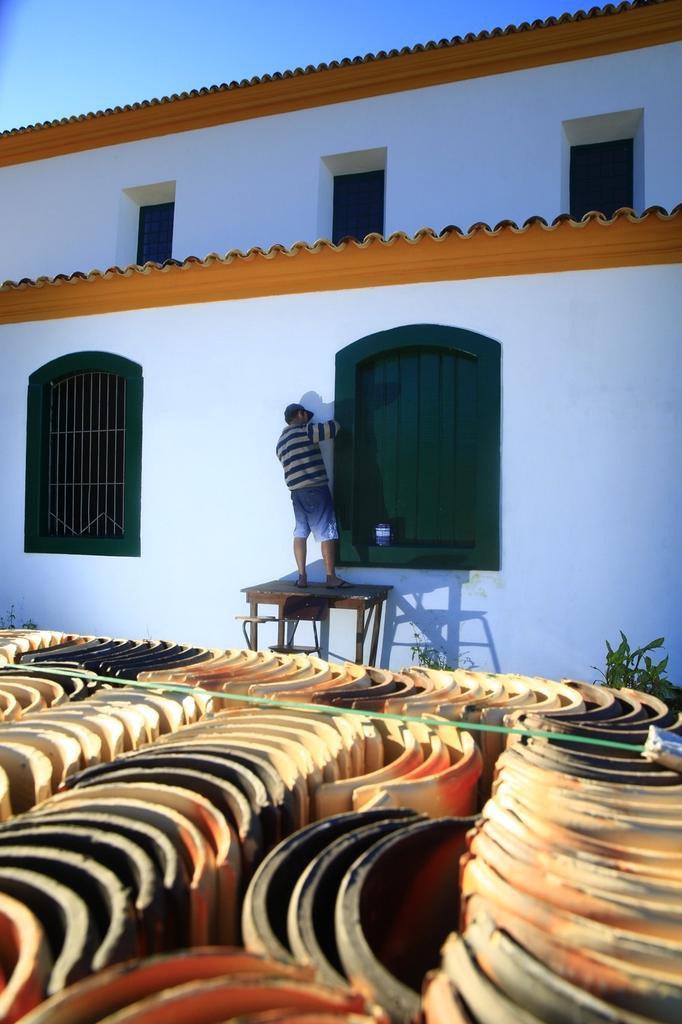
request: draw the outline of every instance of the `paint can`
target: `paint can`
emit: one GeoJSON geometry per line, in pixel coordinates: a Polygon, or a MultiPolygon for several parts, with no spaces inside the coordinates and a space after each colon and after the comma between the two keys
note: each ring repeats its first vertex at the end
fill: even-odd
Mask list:
{"type": "Polygon", "coordinates": [[[380,523],[375,526],[375,544],[378,546],[390,546],[393,542],[393,529],[390,523],[380,523]]]}

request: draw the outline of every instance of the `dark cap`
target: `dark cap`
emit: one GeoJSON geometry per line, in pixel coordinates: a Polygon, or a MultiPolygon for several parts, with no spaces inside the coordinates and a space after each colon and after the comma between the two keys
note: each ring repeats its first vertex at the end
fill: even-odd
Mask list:
{"type": "Polygon", "coordinates": [[[302,411],[306,413],[309,419],[312,418],[312,413],[300,404],[293,403],[287,406],[284,413],[284,419],[288,425],[298,412],[302,411]]]}

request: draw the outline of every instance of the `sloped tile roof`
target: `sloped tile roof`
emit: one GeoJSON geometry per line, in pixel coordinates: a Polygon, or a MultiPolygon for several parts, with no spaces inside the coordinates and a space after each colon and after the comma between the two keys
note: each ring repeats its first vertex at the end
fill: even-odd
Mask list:
{"type": "Polygon", "coordinates": [[[497,37],[517,35],[549,28],[556,25],[589,20],[615,15],[637,8],[650,7],[671,1],[667,0],[626,0],[618,4],[607,4],[602,7],[595,6],[589,9],[522,23],[444,39],[363,55],[274,73],[210,86],[134,103],[38,123],[0,132],[0,137],[18,135],[43,129],[105,117],[114,114],[167,104],[211,94],[245,89],[265,83],[323,73],[336,68],[386,61],[396,57],[433,50],[451,49],[497,37]]]}
{"type": "Polygon", "coordinates": [[[668,212],[660,206],[652,206],[639,215],[632,209],[626,207],[616,211],[610,218],[596,211],[585,214],[581,220],[575,220],[568,214],[561,214],[550,222],[539,216],[531,216],[520,226],[511,220],[502,220],[493,227],[484,222],[476,222],[466,230],[450,224],[439,231],[426,227],[417,231],[411,236],[401,230],[386,237],[376,233],[368,234],[361,242],[349,237],[336,244],[326,238],[310,243],[299,241],[288,247],[276,243],[265,249],[255,246],[245,251],[234,249],[224,254],[210,253],[203,257],[189,256],[183,260],[170,259],[161,264],[149,261],[143,265],[131,264],[125,267],[112,266],[104,270],[94,269],[88,272],[78,271],[68,274],[59,274],[53,277],[23,278],[17,281],[7,280],[0,285],[0,292],[57,286],[66,283],[164,273],[194,266],[226,265],[243,261],[270,260],[280,256],[293,257],[300,253],[318,254],[326,250],[341,252],[349,248],[390,247],[401,241],[415,247],[427,238],[438,242],[452,236],[469,239],[482,235],[493,237],[504,234],[521,235],[536,226],[549,233],[566,224],[577,230],[584,229],[588,224],[595,222],[608,226],[624,219],[635,224],[651,218],[669,221],[682,216],[682,202],[668,212]]]}

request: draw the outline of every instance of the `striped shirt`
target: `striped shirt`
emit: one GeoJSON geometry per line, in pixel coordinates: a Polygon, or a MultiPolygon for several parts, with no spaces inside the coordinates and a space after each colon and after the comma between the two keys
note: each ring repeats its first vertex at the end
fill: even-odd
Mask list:
{"type": "Polygon", "coordinates": [[[319,445],[319,441],[334,440],[339,429],[339,424],[333,420],[322,423],[297,424],[288,426],[283,430],[276,447],[276,454],[283,466],[286,486],[291,490],[296,490],[329,484],[319,445]]]}

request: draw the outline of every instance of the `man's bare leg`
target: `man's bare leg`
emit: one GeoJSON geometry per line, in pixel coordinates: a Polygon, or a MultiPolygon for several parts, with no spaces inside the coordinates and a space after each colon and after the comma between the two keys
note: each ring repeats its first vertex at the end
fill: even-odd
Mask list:
{"type": "Polygon", "coordinates": [[[335,570],[336,541],[331,540],[321,541],[321,551],[325,567],[326,577],[326,584],[328,587],[348,585],[347,581],[342,580],[336,575],[335,570]]]}
{"type": "Polygon", "coordinates": [[[306,564],[307,550],[307,542],[305,538],[294,537],[293,547],[295,559],[299,575],[298,586],[307,586],[306,564]]]}

